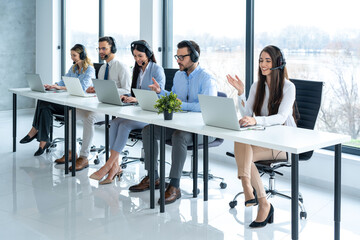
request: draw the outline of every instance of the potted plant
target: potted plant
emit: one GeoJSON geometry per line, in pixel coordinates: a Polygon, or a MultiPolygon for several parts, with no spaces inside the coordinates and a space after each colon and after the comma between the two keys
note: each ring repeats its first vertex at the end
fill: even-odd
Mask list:
{"type": "Polygon", "coordinates": [[[163,113],[164,113],[164,120],[171,120],[173,115],[173,112],[177,112],[181,110],[181,106],[182,102],[178,99],[176,94],[172,92],[169,93],[171,94],[164,93],[166,94],[162,96],[157,100],[155,105],[153,106],[158,110],[158,114],[163,113]]]}

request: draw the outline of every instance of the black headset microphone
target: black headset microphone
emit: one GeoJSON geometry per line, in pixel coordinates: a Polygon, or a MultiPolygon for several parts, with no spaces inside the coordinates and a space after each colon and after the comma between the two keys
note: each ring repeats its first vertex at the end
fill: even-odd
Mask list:
{"type": "Polygon", "coordinates": [[[271,70],[275,70],[280,69],[280,70],[284,69],[284,68],[286,64],[285,62],[284,64],[283,64],[280,66],[272,68],[269,69],[271,70]]]}

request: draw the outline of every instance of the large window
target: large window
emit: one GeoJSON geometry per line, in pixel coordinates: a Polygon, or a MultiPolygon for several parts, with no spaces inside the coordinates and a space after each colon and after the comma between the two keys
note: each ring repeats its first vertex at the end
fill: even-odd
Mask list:
{"type": "Polygon", "coordinates": [[[117,45],[117,51],[116,55],[119,60],[124,63],[128,65],[129,67],[134,65],[134,59],[131,53],[130,49],[130,45],[132,41],[139,40],[140,36],[140,0],[108,0],[103,4],[105,4],[104,31],[105,35],[114,37],[116,41],[117,45]]]}
{"type": "Polygon", "coordinates": [[[66,55],[66,66],[65,70],[68,71],[72,64],[72,61],[70,57],[70,50],[75,44],[79,43],[85,46],[87,50],[88,56],[92,62],[98,62],[98,54],[96,48],[98,45],[99,14],[99,0],[67,0],[66,3],[66,47],[68,55],[66,55]]]}
{"type": "MultiPolygon", "coordinates": [[[[230,96],[235,96],[235,92],[227,82],[226,78],[226,74],[237,74],[245,83],[245,36],[245,1],[231,0],[225,0],[220,2],[216,0],[173,0],[173,56],[177,52],[177,43],[183,40],[193,40],[199,44],[201,52],[199,63],[214,75],[217,81],[218,90],[225,92],[230,96]]],[[[173,63],[173,68],[179,68],[174,58],[173,63]]]]}
{"type": "Polygon", "coordinates": [[[346,134],[351,135],[352,139],[347,145],[360,149],[360,70],[359,64],[360,60],[360,27],[358,19],[358,10],[360,4],[353,0],[333,1],[321,0],[315,1],[311,0],[297,1],[278,0],[275,5],[274,1],[258,0],[255,4],[255,70],[258,66],[258,55],[262,48],[269,44],[276,45],[282,49],[286,59],[288,71],[290,78],[325,82],[323,93],[322,105],[318,119],[316,128],[320,130],[346,134]]]}

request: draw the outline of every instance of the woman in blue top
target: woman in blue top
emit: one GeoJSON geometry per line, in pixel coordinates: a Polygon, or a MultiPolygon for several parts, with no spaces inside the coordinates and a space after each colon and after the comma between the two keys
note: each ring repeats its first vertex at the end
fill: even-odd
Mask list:
{"type": "MultiPolygon", "coordinates": [[[[134,129],[141,129],[147,125],[146,123],[120,118],[117,118],[111,121],[110,130],[110,151],[111,155],[105,165],[89,177],[96,180],[100,180],[107,174],[107,178],[98,184],[110,184],[116,176],[120,177],[122,170],[119,164],[119,156],[126,144],[130,131],[134,129]]],[[[160,66],[156,64],[156,60],[152,50],[146,41],[142,40],[131,42],[131,50],[135,60],[135,65],[133,69],[132,82],[131,88],[145,89],[150,90],[149,85],[153,84],[153,79],[157,81],[163,90],[165,83],[165,78],[164,69],[160,66]]],[[[131,95],[122,95],[121,98],[123,102],[137,102],[132,91],[131,90],[131,95]]]]}
{"type": "MultiPolygon", "coordinates": [[[[64,106],[57,104],[39,100],[37,104],[36,110],[34,116],[32,127],[28,134],[22,139],[20,141],[22,144],[31,142],[35,138],[40,142],[38,150],[35,152],[34,156],[38,156],[42,154],[50,145],[50,141],[49,137],[50,129],[53,120],[51,115],[55,114],[64,115],[64,106]]],[[[91,78],[95,78],[95,70],[91,62],[90,58],[87,57],[86,50],[84,46],[80,44],[76,44],[71,50],[71,57],[73,64],[65,76],[79,78],[84,92],[91,84],[91,78]]],[[[63,90],[67,90],[63,81],[62,80],[52,85],[45,84],[44,86],[47,90],[54,89],[63,90]]]]}

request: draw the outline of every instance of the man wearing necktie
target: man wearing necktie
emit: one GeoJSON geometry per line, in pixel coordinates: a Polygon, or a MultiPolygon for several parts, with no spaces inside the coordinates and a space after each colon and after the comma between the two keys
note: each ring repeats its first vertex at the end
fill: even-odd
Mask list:
{"type": "Polygon", "coordinates": [[[109,63],[106,63],[106,67],[105,71],[104,80],[108,80],[109,67],[109,63]]]}
{"type": "MultiPolygon", "coordinates": [[[[97,49],[99,53],[101,59],[106,61],[106,64],[103,64],[99,70],[97,78],[107,80],[111,80],[115,81],[118,89],[122,94],[130,92],[131,82],[129,68],[124,64],[115,59],[116,47],[115,41],[111,36],[107,36],[99,38],[99,44],[97,49]]],[[[93,124],[104,119],[104,115],[97,113],[79,109],[76,109],[76,118],[79,120],[83,120],[83,127],[84,137],[80,152],[80,157],[76,159],[76,171],[78,171],[88,167],[88,157],[92,143],[93,138],[95,129],[93,124]]],[[[55,162],[60,164],[65,162],[65,158],[64,156],[61,158],[56,160],[55,162]]],[[[85,92],[91,93],[95,93],[95,89],[91,86],[85,92]]]]}

